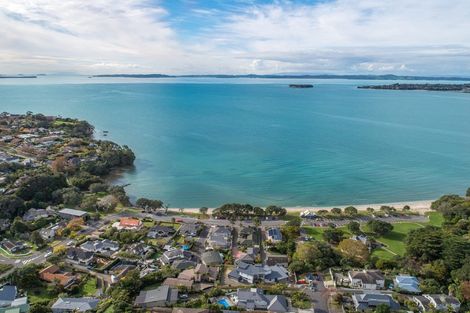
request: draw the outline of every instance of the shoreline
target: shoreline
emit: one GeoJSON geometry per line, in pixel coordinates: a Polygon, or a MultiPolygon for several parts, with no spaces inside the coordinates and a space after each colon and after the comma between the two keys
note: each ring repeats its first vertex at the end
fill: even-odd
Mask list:
{"type": "MultiPolygon", "coordinates": [[[[431,211],[431,204],[436,200],[418,200],[416,201],[393,202],[385,203],[359,204],[360,205],[347,205],[325,206],[307,206],[285,207],[288,212],[301,212],[307,210],[313,211],[326,210],[330,210],[333,208],[339,208],[343,209],[349,206],[354,206],[357,210],[361,211],[365,211],[368,207],[374,208],[374,210],[378,210],[382,206],[391,206],[397,209],[402,209],[406,205],[410,206],[411,211],[420,213],[421,214],[431,211]]],[[[183,208],[185,212],[195,213],[199,213],[199,208],[183,208]]],[[[168,208],[169,211],[179,211],[181,208],[168,208]]],[[[212,213],[215,208],[208,208],[208,213],[212,213]]]]}

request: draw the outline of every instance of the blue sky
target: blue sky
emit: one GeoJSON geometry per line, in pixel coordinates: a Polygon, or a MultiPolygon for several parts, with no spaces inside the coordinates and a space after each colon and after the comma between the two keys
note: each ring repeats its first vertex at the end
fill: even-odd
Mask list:
{"type": "Polygon", "coordinates": [[[92,1],[72,0],[0,0],[0,72],[5,73],[33,73],[74,72],[84,74],[109,73],[160,73],[175,74],[232,73],[236,74],[257,73],[284,73],[381,74],[390,73],[412,75],[470,75],[470,0],[432,0],[420,1],[398,0],[349,0],[299,1],[237,0],[233,1],[211,0],[204,1],[190,0],[96,0],[92,1]]]}

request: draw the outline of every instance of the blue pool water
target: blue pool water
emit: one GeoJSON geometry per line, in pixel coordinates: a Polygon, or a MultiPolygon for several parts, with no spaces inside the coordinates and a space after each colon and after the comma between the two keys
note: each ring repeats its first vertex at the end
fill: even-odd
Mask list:
{"type": "Polygon", "coordinates": [[[173,207],[217,206],[227,202],[242,202],[256,205],[313,206],[389,202],[431,199],[446,193],[462,193],[470,184],[470,94],[445,92],[363,90],[355,88],[361,84],[378,84],[390,82],[312,80],[299,82],[315,84],[313,89],[294,89],[286,87],[293,80],[151,80],[147,81],[80,79],[61,84],[65,81],[55,77],[33,80],[0,80],[0,111],[21,112],[31,111],[87,119],[96,126],[98,135],[108,129],[110,140],[129,145],[136,153],[135,169],[126,172],[117,178],[117,183],[130,184],[127,190],[134,197],[144,196],[161,199],[173,207]]]}
{"type": "Polygon", "coordinates": [[[226,309],[230,307],[230,305],[227,300],[228,299],[221,299],[216,302],[221,305],[225,308],[226,308],[226,309]]]}

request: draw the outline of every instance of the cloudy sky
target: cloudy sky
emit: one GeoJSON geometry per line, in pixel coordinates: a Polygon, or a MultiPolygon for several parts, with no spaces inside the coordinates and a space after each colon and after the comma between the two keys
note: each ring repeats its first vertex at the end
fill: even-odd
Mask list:
{"type": "Polygon", "coordinates": [[[108,73],[164,73],[169,74],[260,73],[351,73],[429,75],[470,75],[470,0],[323,0],[319,1],[217,0],[31,0],[0,0],[0,73],[48,73],[71,72],[85,74],[108,73]]]}

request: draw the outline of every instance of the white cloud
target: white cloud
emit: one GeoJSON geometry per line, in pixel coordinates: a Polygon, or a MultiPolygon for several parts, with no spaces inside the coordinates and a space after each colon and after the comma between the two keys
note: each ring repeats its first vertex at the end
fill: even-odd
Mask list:
{"type": "Polygon", "coordinates": [[[431,74],[470,74],[470,0],[433,0],[419,1],[397,0],[341,0],[300,5],[289,1],[277,1],[272,4],[257,5],[250,2],[226,13],[222,9],[192,8],[192,18],[207,26],[201,30],[186,30],[183,37],[174,21],[179,20],[178,12],[169,12],[163,8],[164,1],[157,5],[147,0],[97,0],[93,1],[65,0],[0,0],[0,71],[5,73],[32,72],[73,71],[83,73],[149,72],[164,73],[219,73],[332,72],[336,73],[359,72],[431,74]]]}

